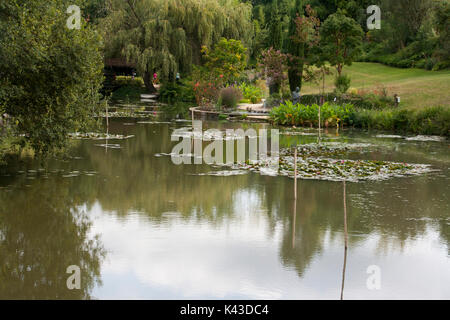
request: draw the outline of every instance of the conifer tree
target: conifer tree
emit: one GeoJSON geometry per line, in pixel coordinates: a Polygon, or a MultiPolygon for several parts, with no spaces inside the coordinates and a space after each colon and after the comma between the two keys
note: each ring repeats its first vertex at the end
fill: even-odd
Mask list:
{"type": "Polygon", "coordinates": [[[303,15],[303,5],[302,0],[295,0],[295,4],[291,11],[288,37],[286,42],[287,46],[286,50],[290,57],[288,61],[288,75],[290,90],[293,91],[297,88],[301,89],[302,85],[302,79],[304,61],[299,59],[299,57],[302,57],[304,52],[304,44],[294,40],[294,38],[297,32],[297,25],[295,19],[299,16],[303,15]]]}
{"type": "Polygon", "coordinates": [[[271,6],[269,6],[270,10],[270,14],[269,29],[268,43],[268,47],[271,47],[277,50],[281,49],[282,43],[282,29],[281,18],[278,6],[278,0],[273,0],[273,2],[271,6]]]}

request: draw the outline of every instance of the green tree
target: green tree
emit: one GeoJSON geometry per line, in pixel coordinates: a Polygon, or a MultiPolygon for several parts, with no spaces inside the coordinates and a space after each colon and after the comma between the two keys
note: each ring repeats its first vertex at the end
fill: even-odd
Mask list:
{"type": "Polygon", "coordinates": [[[259,65],[262,70],[262,72],[268,79],[268,83],[269,87],[270,95],[278,94],[280,90],[282,82],[286,79],[285,70],[286,72],[287,56],[280,51],[273,48],[268,49],[263,51],[261,56],[259,65]]]}
{"type": "Polygon", "coordinates": [[[316,63],[318,58],[322,56],[317,53],[318,49],[320,21],[317,17],[316,13],[308,4],[305,8],[305,15],[296,14],[296,16],[293,20],[293,24],[290,38],[291,44],[291,52],[289,52],[289,66],[290,86],[292,92],[298,87],[301,88],[304,70],[306,68],[316,63]]]}
{"type": "Polygon", "coordinates": [[[384,0],[382,9],[388,12],[388,19],[394,28],[395,32],[393,35],[396,38],[398,47],[403,48],[416,39],[419,31],[423,23],[431,11],[432,4],[432,0],[406,0],[398,1],[384,0]]]}
{"type": "Polygon", "coordinates": [[[290,19],[288,36],[287,41],[287,51],[291,58],[288,63],[288,75],[290,90],[294,91],[297,87],[301,89],[302,83],[303,65],[303,61],[300,61],[299,57],[302,57],[304,53],[304,43],[299,42],[294,40],[297,30],[296,18],[303,14],[303,9],[302,0],[295,0],[295,4],[291,11],[290,19]]]}
{"type": "Polygon", "coordinates": [[[346,16],[340,12],[330,15],[323,24],[320,30],[320,46],[323,52],[324,57],[331,65],[335,66],[338,74],[340,77],[344,65],[349,65],[361,54],[361,46],[364,33],[361,27],[357,24],[355,20],[346,16]]]}
{"type": "Polygon", "coordinates": [[[22,143],[29,143],[35,151],[44,153],[66,146],[67,133],[86,129],[93,121],[93,115],[98,105],[102,77],[103,60],[100,50],[101,38],[95,30],[82,19],[80,29],[69,29],[66,23],[70,15],[65,12],[71,4],[81,4],[77,1],[56,0],[51,2],[44,0],[27,1],[23,0],[5,0],[0,3],[0,101],[1,109],[11,117],[10,123],[16,125],[18,131],[24,135],[22,143]]]}
{"type": "Polygon", "coordinates": [[[254,35],[252,43],[252,50],[251,54],[253,58],[258,57],[266,45],[269,33],[266,27],[266,24],[264,10],[262,5],[260,5],[256,7],[255,6],[253,14],[253,19],[254,35]]]}
{"type": "Polygon", "coordinates": [[[228,83],[236,81],[244,70],[247,64],[247,50],[243,45],[241,41],[232,39],[228,40],[223,37],[216,45],[211,52],[205,45],[202,50],[205,56],[206,63],[205,64],[206,69],[216,75],[223,77],[225,82],[228,83]]]}
{"type": "Polygon", "coordinates": [[[82,11],[83,15],[89,22],[98,23],[99,19],[106,17],[108,13],[107,4],[107,0],[85,0],[84,5],[82,8],[82,11]]]}
{"type": "Polygon", "coordinates": [[[438,36],[438,43],[435,55],[441,61],[435,69],[444,68],[450,68],[450,1],[446,0],[444,1],[435,3],[435,16],[434,20],[435,28],[437,32],[438,36]]]}
{"type": "Polygon", "coordinates": [[[274,0],[271,6],[270,7],[270,15],[269,28],[268,47],[271,47],[277,50],[281,49],[282,43],[282,28],[281,17],[278,6],[278,0],[274,0]]]}
{"type": "Polygon", "coordinates": [[[253,27],[251,19],[251,5],[234,0],[125,0],[111,0],[111,13],[105,20],[103,24],[107,35],[106,48],[107,56],[116,57],[125,57],[130,61],[135,62],[139,73],[143,75],[145,85],[149,91],[156,91],[150,79],[153,72],[158,72],[163,81],[172,80],[177,72],[190,72],[193,64],[201,64],[200,52],[203,45],[210,47],[219,41],[222,37],[242,40],[246,45],[251,43],[253,32],[253,27]]]}

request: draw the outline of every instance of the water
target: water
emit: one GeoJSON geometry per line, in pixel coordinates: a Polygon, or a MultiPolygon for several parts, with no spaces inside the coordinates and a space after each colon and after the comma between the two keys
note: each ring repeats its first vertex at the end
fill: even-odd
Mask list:
{"type": "MultiPolygon", "coordinates": [[[[190,123],[141,123],[128,119],[112,121],[111,133],[134,137],[123,140],[110,140],[106,149],[104,140],[74,140],[69,159],[52,160],[45,163],[30,160],[10,166],[0,179],[0,298],[79,299],[83,298],[120,299],[340,299],[344,262],[344,182],[298,180],[298,201],[294,204],[293,179],[248,173],[226,176],[203,175],[213,170],[224,170],[206,165],[174,165],[168,156],[174,143],[169,140],[172,130],[190,123]],[[65,272],[70,264],[81,267],[81,290],[68,290],[66,282],[70,274],[65,272]]],[[[450,158],[448,141],[407,140],[397,136],[378,136],[374,133],[346,132],[337,135],[331,129],[324,141],[373,144],[372,151],[347,155],[353,159],[375,159],[433,165],[434,171],[424,175],[358,183],[347,182],[345,187],[348,233],[348,246],[343,299],[450,299],[450,201],[449,196],[450,158]],[[378,266],[381,273],[379,290],[368,290],[368,266],[378,266]]],[[[307,130],[301,135],[281,136],[281,145],[316,142],[315,130],[307,130]]],[[[243,124],[205,122],[203,128],[239,127],[243,124]]]]}

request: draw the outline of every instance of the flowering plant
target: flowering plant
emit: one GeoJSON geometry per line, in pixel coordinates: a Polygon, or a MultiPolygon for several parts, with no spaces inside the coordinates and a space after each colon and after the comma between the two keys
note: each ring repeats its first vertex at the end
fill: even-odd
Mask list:
{"type": "Polygon", "coordinates": [[[270,49],[263,51],[261,57],[259,64],[263,74],[267,77],[267,80],[271,94],[279,92],[283,80],[287,79],[286,72],[285,74],[286,68],[287,56],[280,51],[270,48],[270,49]]]}

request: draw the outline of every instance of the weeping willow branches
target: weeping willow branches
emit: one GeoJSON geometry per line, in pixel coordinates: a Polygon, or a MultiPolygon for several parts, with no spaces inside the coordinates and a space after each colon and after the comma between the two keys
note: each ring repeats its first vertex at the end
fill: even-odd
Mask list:
{"type": "Polygon", "coordinates": [[[175,72],[190,72],[192,63],[200,64],[201,60],[201,46],[211,47],[223,37],[242,40],[249,47],[254,29],[251,20],[251,5],[242,3],[236,0],[110,0],[111,13],[105,20],[103,24],[105,26],[106,56],[113,57],[124,57],[129,61],[136,63],[138,71],[146,77],[154,72],[158,72],[161,79],[166,80],[173,79],[175,72]]]}

